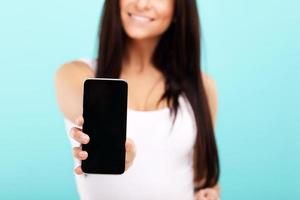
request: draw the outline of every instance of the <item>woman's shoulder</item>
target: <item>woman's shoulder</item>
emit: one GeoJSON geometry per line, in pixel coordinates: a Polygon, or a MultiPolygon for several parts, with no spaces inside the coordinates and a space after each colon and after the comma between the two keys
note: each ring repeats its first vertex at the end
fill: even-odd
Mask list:
{"type": "Polygon", "coordinates": [[[95,69],[95,65],[92,60],[84,59],[79,59],[71,61],[70,61],[63,64],[57,69],[56,74],[57,75],[63,76],[74,75],[82,74],[83,75],[93,76],[94,74],[95,69]]]}

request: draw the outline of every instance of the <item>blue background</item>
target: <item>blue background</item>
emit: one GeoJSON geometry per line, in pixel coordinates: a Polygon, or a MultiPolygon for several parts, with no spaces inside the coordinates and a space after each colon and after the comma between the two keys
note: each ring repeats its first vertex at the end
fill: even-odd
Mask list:
{"type": "MultiPolygon", "coordinates": [[[[213,0],[200,0],[199,4],[203,33],[203,69],[214,77],[217,83],[219,100],[219,108],[216,131],[221,158],[222,170],[221,183],[224,200],[283,199],[300,199],[300,155],[300,107],[299,81],[300,69],[300,27],[300,3],[296,0],[281,1],[277,0],[229,0],[225,1],[213,0]]],[[[25,1],[1,1],[0,6],[0,21],[1,27],[0,36],[0,77],[0,126],[0,152],[1,156],[0,179],[0,199],[78,199],[72,171],[73,167],[70,145],[64,127],[62,116],[58,109],[55,98],[53,76],[58,67],[65,62],[82,57],[94,58],[96,50],[96,37],[99,18],[103,1],[82,1],[58,0],[46,1],[29,0],[25,1]]]]}

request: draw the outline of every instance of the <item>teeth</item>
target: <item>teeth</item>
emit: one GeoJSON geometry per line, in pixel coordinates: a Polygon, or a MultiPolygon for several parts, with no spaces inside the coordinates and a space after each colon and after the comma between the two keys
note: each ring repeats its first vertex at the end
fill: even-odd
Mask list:
{"type": "Polygon", "coordinates": [[[139,16],[131,14],[130,16],[132,16],[130,17],[137,21],[144,22],[148,22],[152,21],[151,18],[146,17],[142,16],[139,16]]]}

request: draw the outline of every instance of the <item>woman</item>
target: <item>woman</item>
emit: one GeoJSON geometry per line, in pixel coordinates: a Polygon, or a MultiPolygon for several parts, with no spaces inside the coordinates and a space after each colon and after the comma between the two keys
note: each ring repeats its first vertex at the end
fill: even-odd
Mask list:
{"type": "Polygon", "coordinates": [[[217,107],[216,90],[214,81],[200,70],[200,45],[199,22],[196,4],[195,0],[106,0],[101,21],[98,60],[79,60],[64,64],[57,71],[55,80],[59,107],[65,118],[66,128],[70,133],[75,161],[85,160],[88,156],[88,152],[82,151],[79,145],[89,143],[89,136],[81,131],[84,120],[81,116],[82,112],[83,82],[86,78],[93,77],[120,78],[128,81],[128,105],[126,155],[126,172],[119,176],[83,174],[79,163],[75,169],[77,185],[81,199],[160,199],[197,199],[201,200],[210,199],[219,199],[220,193],[218,184],[219,174],[219,166],[218,155],[214,133],[214,127],[217,107]],[[171,134],[167,131],[172,127],[171,134]]]}

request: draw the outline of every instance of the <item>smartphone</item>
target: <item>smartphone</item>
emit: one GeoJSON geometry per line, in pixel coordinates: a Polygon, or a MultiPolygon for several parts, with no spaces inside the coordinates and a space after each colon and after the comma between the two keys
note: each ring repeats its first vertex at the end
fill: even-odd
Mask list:
{"type": "Polygon", "coordinates": [[[82,171],[85,173],[98,174],[122,174],[125,170],[125,147],[126,135],[127,113],[127,107],[128,85],[126,81],[121,79],[95,78],[89,78],[84,81],[83,112],[84,123],[81,130],[91,138],[88,144],[83,144],[82,149],[88,152],[88,158],[81,162],[82,171]]]}

